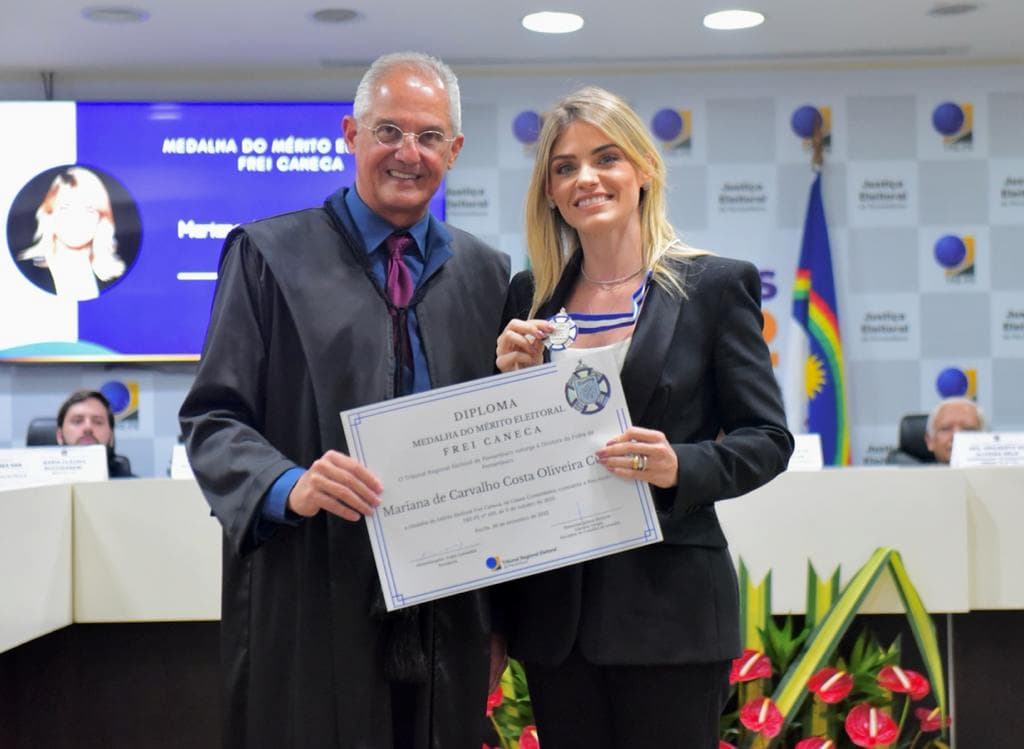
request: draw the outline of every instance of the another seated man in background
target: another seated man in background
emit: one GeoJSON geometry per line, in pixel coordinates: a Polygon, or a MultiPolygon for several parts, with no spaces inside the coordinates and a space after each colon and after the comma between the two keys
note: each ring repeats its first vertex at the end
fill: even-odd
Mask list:
{"type": "Polygon", "coordinates": [[[100,391],[80,390],[71,394],[60,407],[57,418],[56,440],[58,444],[72,446],[99,444],[105,445],[107,449],[108,470],[110,478],[134,478],[128,459],[115,453],[114,424],[114,415],[108,400],[100,391]]]}
{"type": "Polygon", "coordinates": [[[951,397],[943,400],[932,410],[927,422],[925,437],[926,446],[935,456],[937,462],[946,464],[950,462],[954,434],[959,431],[982,431],[984,427],[984,416],[975,402],[967,398],[959,397],[951,397]]]}

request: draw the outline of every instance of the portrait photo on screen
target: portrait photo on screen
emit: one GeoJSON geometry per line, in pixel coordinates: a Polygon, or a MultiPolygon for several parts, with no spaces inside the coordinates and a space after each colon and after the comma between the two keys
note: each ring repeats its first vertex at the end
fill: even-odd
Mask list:
{"type": "Polygon", "coordinates": [[[27,282],[50,294],[79,301],[94,299],[124,279],[131,271],[139,252],[142,232],[137,204],[118,179],[95,166],[61,165],[46,170],[29,180],[17,194],[10,208],[7,230],[8,247],[19,270],[27,282]]]}
{"type": "MultiPolygon", "coordinates": [[[[0,159],[0,240],[7,239],[7,248],[0,248],[0,317],[17,322],[0,327],[0,362],[170,362],[199,360],[209,319],[225,240],[233,227],[279,214],[319,207],[340,189],[353,186],[357,166],[345,143],[340,123],[353,112],[352,102],[88,102],[0,102],[0,144],[21,143],[13,158],[0,159]]],[[[429,210],[444,220],[444,186],[435,195],[429,210]]]]}

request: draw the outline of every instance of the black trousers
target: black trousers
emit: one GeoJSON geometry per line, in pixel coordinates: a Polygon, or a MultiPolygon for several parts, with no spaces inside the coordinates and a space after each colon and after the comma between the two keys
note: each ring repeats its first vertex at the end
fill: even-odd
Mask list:
{"type": "Polygon", "coordinates": [[[392,729],[392,749],[415,749],[416,745],[417,710],[416,710],[418,691],[422,689],[421,685],[391,682],[392,729]]]}
{"type": "Polygon", "coordinates": [[[568,659],[556,668],[524,663],[540,742],[544,749],[718,749],[719,719],[728,699],[730,661],[701,664],[639,666],[603,666],[591,664],[574,648],[568,659]]]}

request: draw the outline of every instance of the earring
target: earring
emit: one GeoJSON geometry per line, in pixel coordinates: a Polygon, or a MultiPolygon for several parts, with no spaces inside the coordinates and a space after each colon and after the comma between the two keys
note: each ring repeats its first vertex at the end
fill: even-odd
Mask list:
{"type": "Polygon", "coordinates": [[[651,183],[647,182],[641,185],[641,190],[646,191],[650,189],[651,183]]]}
{"type": "Polygon", "coordinates": [[[553,200],[549,198],[547,202],[548,202],[548,208],[554,210],[556,206],[554,201],[553,200]]]}

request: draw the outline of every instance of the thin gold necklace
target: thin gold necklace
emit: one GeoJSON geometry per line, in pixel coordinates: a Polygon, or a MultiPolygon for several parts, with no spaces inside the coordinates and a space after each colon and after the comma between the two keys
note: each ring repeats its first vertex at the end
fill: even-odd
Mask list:
{"type": "Polygon", "coordinates": [[[595,279],[589,276],[581,264],[581,273],[586,281],[596,286],[603,288],[612,288],[622,284],[637,276],[644,271],[643,265],[635,271],[621,277],[604,281],[595,279]]]}

